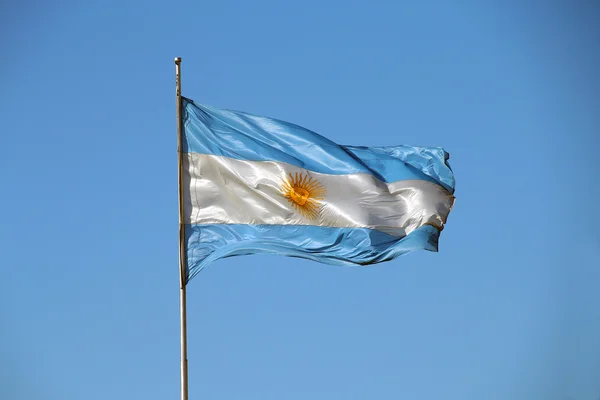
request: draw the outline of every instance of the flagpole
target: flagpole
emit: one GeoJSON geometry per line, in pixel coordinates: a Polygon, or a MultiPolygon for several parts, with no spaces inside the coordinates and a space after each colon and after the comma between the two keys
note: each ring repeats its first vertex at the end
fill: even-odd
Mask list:
{"type": "Polygon", "coordinates": [[[181,76],[180,71],[181,57],[175,58],[176,74],[176,102],[177,118],[178,150],[178,194],[179,216],[179,265],[180,287],[180,330],[181,336],[180,340],[181,378],[181,400],[188,400],[188,372],[187,349],[187,326],[186,303],[186,262],[185,245],[184,228],[183,181],[183,155],[182,146],[183,124],[183,116],[181,90],[181,76]]]}

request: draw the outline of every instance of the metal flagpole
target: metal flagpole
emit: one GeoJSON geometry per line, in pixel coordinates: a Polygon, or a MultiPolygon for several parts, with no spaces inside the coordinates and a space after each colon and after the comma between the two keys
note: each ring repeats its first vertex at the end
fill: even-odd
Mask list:
{"type": "Polygon", "coordinates": [[[181,87],[181,78],[180,71],[181,57],[175,58],[176,72],[176,99],[177,121],[178,147],[178,189],[179,219],[179,264],[180,286],[180,319],[181,341],[181,400],[188,400],[188,372],[187,349],[187,332],[186,309],[186,256],[184,238],[184,226],[183,183],[183,156],[182,145],[183,125],[181,87]]]}

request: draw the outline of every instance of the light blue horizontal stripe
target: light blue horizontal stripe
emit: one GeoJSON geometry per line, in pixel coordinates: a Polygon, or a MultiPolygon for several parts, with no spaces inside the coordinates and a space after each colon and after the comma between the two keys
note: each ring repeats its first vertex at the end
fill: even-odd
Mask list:
{"type": "Polygon", "coordinates": [[[339,145],[324,137],[303,127],[287,122],[236,111],[223,110],[195,104],[190,99],[184,99],[184,130],[183,151],[215,155],[250,161],[278,161],[316,172],[330,174],[345,174],[366,173],[374,175],[381,180],[389,183],[401,180],[418,179],[440,184],[446,188],[450,193],[454,193],[455,182],[453,173],[447,162],[449,155],[444,149],[435,147],[413,147],[409,146],[371,147],[345,146],[339,145]]]}
{"type": "Polygon", "coordinates": [[[438,246],[439,230],[433,226],[427,225],[421,227],[402,238],[397,237],[375,230],[363,228],[334,228],[314,226],[282,225],[222,225],[185,225],[188,266],[188,281],[196,275],[200,270],[213,261],[227,257],[257,254],[273,254],[304,258],[319,262],[336,265],[367,265],[391,260],[410,251],[421,250],[437,251],[438,246]]]}

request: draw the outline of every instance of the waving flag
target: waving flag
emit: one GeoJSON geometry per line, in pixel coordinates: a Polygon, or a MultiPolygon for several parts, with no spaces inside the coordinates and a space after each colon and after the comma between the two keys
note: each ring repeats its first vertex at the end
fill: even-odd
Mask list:
{"type": "Polygon", "coordinates": [[[183,98],[183,162],[185,239],[188,281],[210,262],[226,257],[264,253],[304,258],[325,263],[343,265],[365,265],[387,261],[413,250],[437,251],[439,236],[454,202],[454,176],[447,162],[449,155],[441,148],[401,146],[381,147],[363,147],[339,145],[305,128],[286,122],[241,112],[222,110],[195,104],[191,100],[183,98]]]}

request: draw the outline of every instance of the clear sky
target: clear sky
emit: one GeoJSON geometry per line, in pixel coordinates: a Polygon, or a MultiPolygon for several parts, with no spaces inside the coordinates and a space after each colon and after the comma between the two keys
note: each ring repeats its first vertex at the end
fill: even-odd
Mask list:
{"type": "Polygon", "coordinates": [[[188,286],[190,399],[297,400],[315,399],[596,400],[600,397],[600,243],[598,232],[600,115],[600,8],[589,1],[539,3],[516,1],[368,1],[162,1],[152,0],[56,1],[4,1],[0,11],[0,172],[2,187],[0,194],[0,399],[143,399],[179,399],[179,337],[176,125],[173,57],[182,56],[183,94],[201,103],[283,119],[309,128],[346,145],[420,145],[445,147],[457,179],[456,205],[440,238],[440,253],[415,253],[368,268],[335,267],[303,260],[271,256],[236,257],[216,262],[193,279],[188,286]]]}

